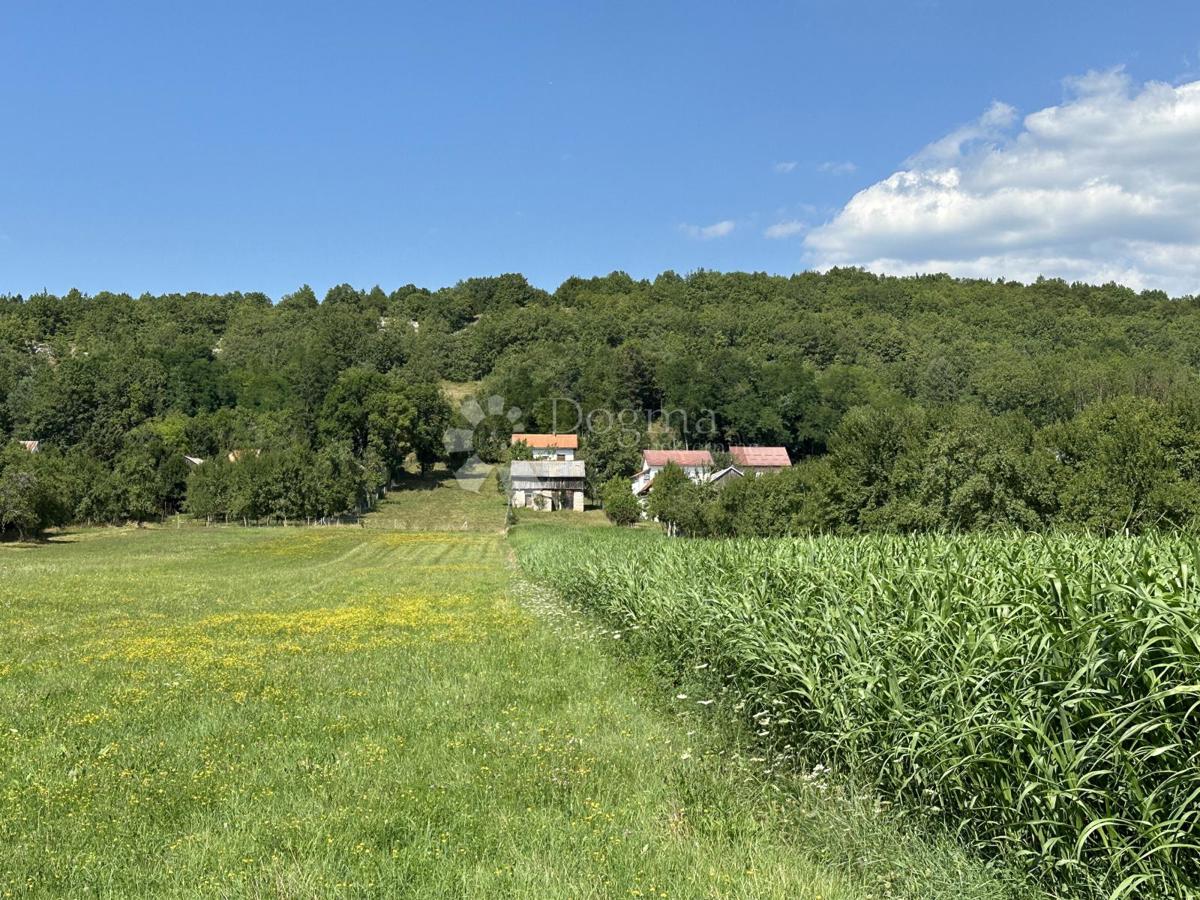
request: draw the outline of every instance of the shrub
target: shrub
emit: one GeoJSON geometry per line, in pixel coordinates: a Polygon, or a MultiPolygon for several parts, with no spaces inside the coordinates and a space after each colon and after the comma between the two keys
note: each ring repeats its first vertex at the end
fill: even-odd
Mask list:
{"type": "Polygon", "coordinates": [[[613,478],[604,484],[601,493],[601,499],[606,517],[615,524],[627,526],[635,523],[641,518],[641,508],[637,497],[633,495],[629,481],[621,478],[613,478]]]}

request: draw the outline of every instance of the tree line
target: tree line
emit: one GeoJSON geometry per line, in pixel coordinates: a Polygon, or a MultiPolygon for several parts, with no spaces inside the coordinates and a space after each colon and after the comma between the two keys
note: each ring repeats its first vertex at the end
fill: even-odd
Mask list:
{"type": "Polygon", "coordinates": [[[929,276],[889,279],[849,268],[789,276],[704,271],[637,280],[621,273],[593,279],[571,278],[549,293],[514,275],[470,279],[440,290],[333,287],[321,300],[306,286],[273,302],[262,293],[0,296],[0,533],[25,533],[65,522],[142,521],[186,511],[210,520],[307,520],[361,510],[409,468],[455,463],[441,442],[447,426],[476,427],[475,449],[488,459],[503,458],[510,421],[468,422],[447,402],[439,384],[469,382],[479,396],[501,395],[527,431],[570,430],[588,420],[615,426],[581,432],[594,497],[608,480],[633,474],[642,447],[785,445],[799,464],[779,479],[747,479],[716,496],[690,499],[705,515],[688,519],[688,531],[718,534],[812,531],[1075,527],[1106,532],[1189,525],[1197,511],[1197,368],[1200,364],[1200,303],[1197,298],[1044,279],[1032,284],[929,276]],[[16,440],[40,440],[40,453],[23,452],[16,440]]]}
{"type": "MultiPolygon", "coordinates": [[[[646,511],[674,533],[690,536],[773,536],[868,532],[901,533],[1000,530],[1073,530],[1110,534],[1193,528],[1200,523],[1200,406],[1196,402],[1164,403],[1150,398],[1122,397],[1095,403],[1067,421],[1036,428],[1019,415],[994,416],[968,405],[931,412],[917,406],[852,408],[829,437],[829,451],[778,473],[724,480],[719,485],[692,483],[679,467],[670,466],[654,479],[646,511]]],[[[615,478],[605,490],[611,519],[621,525],[635,522],[642,510],[629,506],[629,482],[615,478]]]]}
{"type": "Polygon", "coordinates": [[[62,524],[140,522],[184,512],[212,521],[303,521],[347,515],[369,507],[387,485],[403,474],[406,461],[426,469],[443,458],[442,437],[451,413],[433,374],[387,349],[392,338],[370,293],[335,287],[321,304],[306,287],[274,304],[262,294],[196,295],[133,298],[125,295],[8,297],[0,301],[0,433],[5,439],[0,459],[0,533],[21,536],[62,524]],[[38,441],[38,452],[28,452],[16,441],[38,441]]]}

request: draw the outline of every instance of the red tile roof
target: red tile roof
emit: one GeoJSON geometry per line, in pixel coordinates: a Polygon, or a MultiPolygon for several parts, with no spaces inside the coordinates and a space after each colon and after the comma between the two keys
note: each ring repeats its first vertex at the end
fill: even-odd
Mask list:
{"type": "Polygon", "coordinates": [[[578,449],[578,434],[553,434],[513,433],[511,440],[512,445],[523,441],[528,447],[535,448],[578,449]]]}
{"type": "Polygon", "coordinates": [[[762,447],[730,446],[730,452],[732,457],[737,465],[751,467],[788,467],[792,464],[785,447],[762,447]]]}
{"type": "Polygon", "coordinates": [[[712,467],[714,463],[711,454],[706,450],[645,450],[643,453],[644,465],[648,467],[663,467],[670,461],[681,467],[712,467]]]}

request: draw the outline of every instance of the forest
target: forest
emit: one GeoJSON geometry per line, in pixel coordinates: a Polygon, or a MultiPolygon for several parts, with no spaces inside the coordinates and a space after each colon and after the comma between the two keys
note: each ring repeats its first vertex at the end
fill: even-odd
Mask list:
{"type": "Polygon", "coordinates": [[[599,278],[570,278],[550,294],[515,274],[469,279],[442,289],[334,286],[321,300],[307,285],[275,301],[261,293],[140,295],[0,296],[0,533],[20,537],[70,522],[140,522],[185,513],[208,520],[303,521],[352,513],[416,470],[457,461],[442,442],[447,427],[468,425],[476,429],[475,450],[487,461],[502,461],[514,423],[529,431],[579,429],[595,499],[610,481],[632,475],[643,447],[726,447],[731,444],[786,445],[797,464],[785,475],[743,480],[718,494],[687,485],[659,495],[656,512],[688,534],[725,535],[1052,529],[1113,533],[1189,527],[1200,513],[1200,298],[1044,279],[1031,284],[931,276],[883,277],[852,268],[789,276],[701,271],[638,281],[620,272],[599,278]],[[478,397],[499,396],[523,414],[519,424],[499,416],[466,423],[445,388],[465,386],[478,397]],[[33,454],[20,441],[39,441],[33,454]]]}

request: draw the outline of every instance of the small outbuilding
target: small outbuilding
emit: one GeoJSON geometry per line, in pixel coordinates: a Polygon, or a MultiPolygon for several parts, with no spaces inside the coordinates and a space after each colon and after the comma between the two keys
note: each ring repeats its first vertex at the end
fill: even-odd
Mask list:
{"type": "Polygon", "coordinates": [[[562,510],[583,511],[586,486],[586,467],[584,461],[568,460],[512,461],[510,472],[510,498],[512,507],[542,510],[562,510]]]}
{"type": "Polygon", "coordinates": [[[17,442],[29,453],[38,453],[40,449],[40,440],[21,440],[17,442]]]}
{"type": "Polygon", "coordinates": [[[709,484],[718,490],[722,489],[732,482],[744,477],[744,473],[738,468],[731,465],[714,473],[709,480],[709,484]]]}

